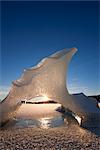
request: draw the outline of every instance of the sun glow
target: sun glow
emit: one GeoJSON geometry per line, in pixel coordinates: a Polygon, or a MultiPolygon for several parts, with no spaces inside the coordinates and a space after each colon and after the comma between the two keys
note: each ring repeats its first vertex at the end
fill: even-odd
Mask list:
{"type": "Polygon", "coordinates": [[[50,100],[46,95],[43,95],[43,100],[44,102],[50,100]]]}

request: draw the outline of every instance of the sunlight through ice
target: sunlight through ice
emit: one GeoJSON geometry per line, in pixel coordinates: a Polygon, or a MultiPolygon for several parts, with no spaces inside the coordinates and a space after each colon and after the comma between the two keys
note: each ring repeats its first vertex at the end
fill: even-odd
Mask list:
{"type": "Polygon", "coordinates": [[[41,95],[43,96],[38,96],[27,101],[30,102],[45,102],[51,100],[46,96],[48,95],[41,95]]]}

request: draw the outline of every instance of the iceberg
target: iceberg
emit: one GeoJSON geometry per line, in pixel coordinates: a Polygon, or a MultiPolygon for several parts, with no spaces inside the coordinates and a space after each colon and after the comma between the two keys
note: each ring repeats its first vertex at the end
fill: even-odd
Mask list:
{"type": "Polygon", "coordinates": [[[70,95],[67,89],[66,84],[66,75],[68,67],[68,65],[73,55],[76,53],[77,49],[76,48],[73,48],[69,49],[64,49],[55,53],[44,59],[34,67],[26,69],[23,73],[20,79],[16,80],[12,82],[12,86],[10,91],[6,98],[0,103],[0,119],[1,124],[5,122],[13,117],[20,106],[21,105],[21,101],[23,100],[27,101],[35,98],[41,96],[47,97],[47,98],[59,103],[70,110],[74,113],[76,118],[80,117],[80,121],[81,120],[79,124],[83,125],[88,125],[92,117],[92,121],[96,118],[98,120],[100,114],[99,110],[96,106],[95,102],[94,101],[83,94],[74,95],[70,95]]]}

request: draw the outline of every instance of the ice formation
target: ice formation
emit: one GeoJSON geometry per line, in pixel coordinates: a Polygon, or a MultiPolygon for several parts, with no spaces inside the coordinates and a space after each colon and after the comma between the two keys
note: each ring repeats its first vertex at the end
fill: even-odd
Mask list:
{"type": "Polygon", "coordinates": [[[15,112],[20,105],[22,100],[28,100],[41,96],[48,97],[48,99],[54,100],[70,110],[80,117],[83,120],[88,120],[88,118],[92,118],[90,116],[95,113],[98,117],[99,111],[99,110],[96,106],[93,101],[89,99],[89,100],[83,95],[69,95],[66,85],[66,70],[71,59],[77,50],[76,48],[71,48],[73,49],[64,49],[48,57],[43,59],[39,64],[34,67],[24,70],[24,72],[21,78],[13,82],[11,89],[7,97],[0,103],[0,107],[1,123],[6,121],[13,117],[15,112]]]}

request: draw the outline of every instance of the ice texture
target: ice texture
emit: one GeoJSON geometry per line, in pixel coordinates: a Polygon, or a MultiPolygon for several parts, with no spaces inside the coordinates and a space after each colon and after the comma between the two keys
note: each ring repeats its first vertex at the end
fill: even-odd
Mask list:
{"type": "Polygon", "coordinates": [[[86,116],[86,114],[94,113],[99,114],[99,110],[96,106],[92,100],[89,100],[81,94],[81,96],[77,96],[73,95],[73,96],[69,94],[66,85],[66,75],[68,67],[68,65],[73,55],[76,53],[77,49],[76,48],[72,48],[70,49],[64,49],[54,54],[49,56],[50,57],[45,58],[38,64],[34,67],[24,70],[24,72],[20,79],[17,80],[12,82],[12,86],[10,91],[8,95],[0,104],[0,108],[1,122],[4,122],[9,119],[13,117],[15,111],[20,105],[22,100],[29,100],[36,97],[43,96],[55,101],[61,104],[65,107],[72,111],[81,117],[86,116]]]}

